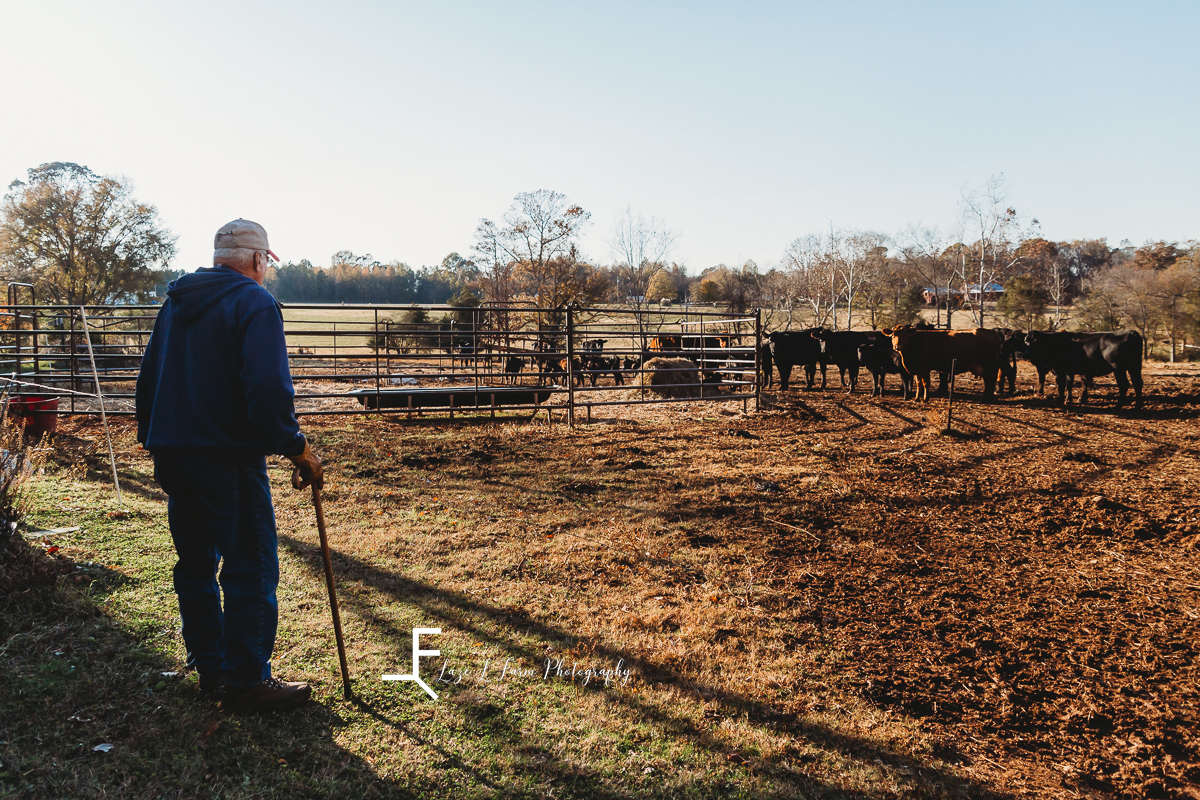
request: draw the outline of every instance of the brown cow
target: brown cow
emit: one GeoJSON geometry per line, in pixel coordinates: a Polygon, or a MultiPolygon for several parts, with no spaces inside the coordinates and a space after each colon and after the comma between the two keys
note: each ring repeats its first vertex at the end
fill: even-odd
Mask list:
{"type": "Polygon", "coordinates": [[[898,327],[891,332],[892,343],[895,350],[900,353],[904,368],[916,378],[918,385],[916,398],[927,402],[929,395],[929,379],[931,371],[950,372],[952,363],[954,373],[971,372],[984,380],[984,400],[990,400],[994,394],[997,378],[1003,336],[998,331],[982,328],[949,331],[939,330],[918,330],[908,327],[898,327]]]}

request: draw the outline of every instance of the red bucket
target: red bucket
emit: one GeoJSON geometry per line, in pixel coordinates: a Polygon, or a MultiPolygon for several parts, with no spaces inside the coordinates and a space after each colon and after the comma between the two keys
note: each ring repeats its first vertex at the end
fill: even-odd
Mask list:
{"type": "Polygon", "coordinates": [[[58,417],[57,411],[59,403],[59,397],[35,396],[15,396],[10,399],[9,406],[9,414],[15,419],[23,419],[26,426],[26,432],[35,434],[53,432],[57,429],[58,417]]]}

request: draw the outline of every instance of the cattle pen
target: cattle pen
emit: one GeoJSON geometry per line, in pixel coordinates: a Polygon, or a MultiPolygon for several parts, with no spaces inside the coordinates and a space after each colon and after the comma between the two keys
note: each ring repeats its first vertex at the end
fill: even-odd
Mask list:
{"type": "MultiPolygon", "coordinates": [[[[410,791],[416,764],[432,763],[422,797],[475,786],[480,797],[570,780],[578,797],[707,792],[715,796],[1184,797],[1200,778],[1200,620],[1200,372],[1195,364],[1152,364],[1143,409],[1115,409],[1109,385],[1096,405],[1066,405],[1041,395],[1035,361],[1014,362],[1014,384],[985,403],[981,377],[955,372],[953,435],[944,434],[947,400],[911,401],[879,381],[877,396],[838,380],[859,335],[798,329],[761,335],[755,315],[675,313],[636,318],[617,309],[516,309],[507,329],[485,320],[496,308],[285,306],[287,344],[306,433],[327,467],[323,501],[357,704],[343,704],[325,591],[320,534],[307,493],[289,491],[289,462],[268,459],[282,564],[279,671],[313,683],[320,707],[344,721],[328,736],[301,714],[297,728],[246,718],[259,729],[217,732],[218,711],[197,705],[169,586],[173,549],[152,456],[138,447],[131,418],[100,421],[97,406],[129,414],[133,380],[157,307],[13,308],[0,329],[8,383],[59,425],[48,446],[21,449],[46,460],[31,470],[29,514],[20,530],[37,557],[54,568],[42,589],[11,592],[2,707],[12,709],[3,766],[12,774],[57,781],[55,797],[88,792],[102,776],[150,775],[166,757],[206,787],[215,764],[262,763],[270,776],[328,763],[330,780],[280,785],[285,794],[326,794],[360,774],[360,786],[410,791]],[[628,688],[533,678],[438,684],[445,701],[427,704],[420,689],[377,680],[406,665],[415,620],[443,626],[443,661],[473,670],[562,658],[635,668],[628,688]],[[830,385],[790,387],[750,384],[749,363],[761,338],[779,371],[829,363],[830,385]],[[413,697],[428,737],[421,747],[395,747],[396,717],[413,697]],[[660,371],[685,397],[658,397],[649,386],[657,362],[683,362],[660,371]],[[114,752],[77,758],[85,734],[114,752]],[[665,405],[624,406],[644,393],[665,405]]],[[[895,364],[891,342],[876,352],[895,364]]]]}
{"type": "MultiPolygon", "coordinates": [[[[550,423],[556,411],[569,426],[597,410],[632,405],[690,402],[741,403],[743,410],[757,409],[761,388],[759,360],[763,341],[761,310],[740,316],[688,308],[545,308],[530,304],[483,304],[474,308],[440,305],[282,304],[288,357],[295,388],[297,415],[392,414],[414,419],[432,415],[495,417],[498,412],[544,413],[550,423]]],[[[19,304],[10,288],[8,305],[0,309],[0,372],[9,395],[40,415],[133,415],[136,377],[160,305],[79,306],[19,304]]]]}

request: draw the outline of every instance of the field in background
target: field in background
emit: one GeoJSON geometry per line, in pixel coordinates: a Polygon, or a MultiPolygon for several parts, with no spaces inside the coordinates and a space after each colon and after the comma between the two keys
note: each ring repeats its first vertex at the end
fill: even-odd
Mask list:
{"type": "Polygon", "coordinates": [[[368,338],[373,332],[377,318],[382,319],[398,312],[379,312],[368,310],[339,308],[335,307],[316,309],[283,308],[285,331],[304,330],[318,332],[312,336],[293,337],[292,348],[303,347],[332,352],[336,345],[339,349],[352,348],[365,354],[369,353],[368,338]],[[320,332],[328,331],[330,335],[321,337],[320,332]],[[352,332],[353,338],[346,336],[346,332],[352,332]]]}
{"type": "Polygon", "coordinates": [[[200,703],[188,678],[175,677],[182,655],[169,576],[171,545],[150,462],[119,422],[119,464],[128,502],[118,509],[111,494],[98,425],[69,420],[38,488],[31,528],[83,525],[83,531],[49,537],[66,572],[59,601],[9,605],[0,671],[2,791],[34,798],[106,793],[119,796],[792,797],[1190,796],[1200,778],[1197,618],[1200,614],[1200,507],[1197,503],[1200,377],[1185,368],[1148,369],[1146,410],[1112,414],[1112,381],[1102,381],[1095,410],[1063,410],[1029,394],[1032,373],[1022,364],[1021,396],[988,406],[973,404],[974,381],[961,381],[955,436],[940,435],[946,407],[825,391],[770,395],[758,415],[727,404],[631,408],[591,425],[402,423],[391,418],[306,421],[330,473],[325,502],[359,702],[342,702],[310,505],[286,486],[287,469],[272,469],[284,564],[277,674],[315,682],[319,703],[292,715],[228,717],[200,703]],[[409,671],[412,627],[442,627],[443,635],[422,640],[465,679],[433,684],[441,700],[379,676],[409,671]],[[632,669],[625,686],[541,678],[547,661],[580,667],[632,669]]]}

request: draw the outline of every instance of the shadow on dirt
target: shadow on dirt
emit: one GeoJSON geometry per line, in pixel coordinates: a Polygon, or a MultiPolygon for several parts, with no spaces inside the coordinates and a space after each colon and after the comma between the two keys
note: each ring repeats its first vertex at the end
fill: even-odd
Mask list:
{"type": "MultiPolygon", "coordinates": [[[[416,605],[430,622],[467,633],[472,638],[499,648],[507,655],[539,666],[545,661],[547,644],[558,650],[572,650],[582,645],[599,663],[614,664],[621,660],[634,669],[640,680],[648,684],[665,683],[721,701],[756,726],[802,734],[822,748],[874,767],[881,765],[902,769],[919,769],[925,791],[976,797],[1000,797],[980,786],[962,781],[923,764],[913,765],[909,758],[792,716],[781,716],[756,701],[713,685],[681,678],[668,665],[640,658],[577,637],[572,631],[529,618],[522,610],[485,604],[463,593],[450,591],[381,569],[352,556],[339,553],[334,555],[336,573],[344,580],[359,581],[388,597],[388,601],[416,605]],[[537,644],[521,643],[528,638],[536,639],[537,644]]],[[[589,797],[612,798],[629,796],[611,786],[608,778],[589,771],[579,763],[557,762],[539,739],[514,725],[509,757],[533,771],[547,773],[589,797]]],[[[669,735],[686,738],[698,747],[723,757],[734,747],[715,727],[701,728],[692,720],[641,701],[635,694],[621,694],[616,702],[623,703],[630,720],[650,720],[662,726],[669,735]]],[[[369,604],[347,597],[341,605],[363,617],[363,623],[377,628],[384,637],[404,648],[412,633],[373,617],[369,604]]],[[[315,580],[321,576],[320,549],[284,535],[280,543],[303,559],[315,580]]],[[[794,792],[827,791],[792,770],[774,768],[773,777],[791,787],[777,796],[794,796],[794,792]]],[[[696,789],[713,790],[710,784],[696,789]]],[[[578,691],[599,691],[580,687],[578,691]]],[[[380,720],[388,717],[379,711],[380,720]]]]}

